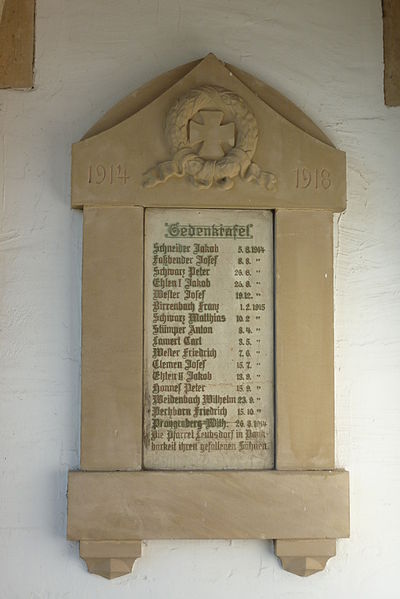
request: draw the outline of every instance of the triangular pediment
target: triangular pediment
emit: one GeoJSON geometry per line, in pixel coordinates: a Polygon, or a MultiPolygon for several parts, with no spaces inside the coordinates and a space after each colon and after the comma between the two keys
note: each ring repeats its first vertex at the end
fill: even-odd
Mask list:
{"type": "Polygon", "coordinates": [[[346,178],[345,154],[334,148],[324,134],[298,109],[279,94],[252,76],[221,62],[212,54],[202,60],[179,67],[144,86],[111,109],[88,133],[85,138],[73,146],[72,185],[72,203],[75,208],[90,205],[127,205],[193,207],[326,209],[340,212],[345,208],[346,178]]]}

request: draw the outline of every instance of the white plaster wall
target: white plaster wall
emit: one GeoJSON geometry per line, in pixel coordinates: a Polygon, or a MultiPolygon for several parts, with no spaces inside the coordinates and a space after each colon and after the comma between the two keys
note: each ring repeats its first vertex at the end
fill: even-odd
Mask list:
{"type": "Polygon", "coordinates": [[[0,599],[31,599],[224,598],[321,599],[399,599],[400,515],[400,109],[384,107],[380,0],[38,0],[35,91],[30,92],[0,91],[0,395],[1,399],[0,544],[0,599]],[[352,538],[338,543],[338,556],[329,562],[325,572],[304,580],[282,571],[269,542],[147,542],[132,575],[110,582],[87,573],[75,543],[66,542],[66,471],[79,465],[79,399],[81,213],[69,210],[70,146],[117,100],[156,75],[179,64],[211,52],[251,72],[284,93],[313,118],[348,155],[348,209],[338,220],[336,248],[336,332],[337,464],[351,471],[352,538]]]}

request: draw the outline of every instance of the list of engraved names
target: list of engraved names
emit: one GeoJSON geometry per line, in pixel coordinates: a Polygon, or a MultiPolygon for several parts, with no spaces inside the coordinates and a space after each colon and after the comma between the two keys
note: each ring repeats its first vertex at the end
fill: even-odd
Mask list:
{"type": "Polygon", "coordinates": [[[221,210],[147,209],[145,215],[145,334],[144,467],[150,469],[264,469],[273,468],[273,265],[272,212],[264,210],[221,210]]]}

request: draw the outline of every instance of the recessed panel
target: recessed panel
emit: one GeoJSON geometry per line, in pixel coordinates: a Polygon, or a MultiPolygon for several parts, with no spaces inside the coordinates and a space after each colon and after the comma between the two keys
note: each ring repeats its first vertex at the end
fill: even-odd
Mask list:
{"type": "Polygon", "coordinates": [[[145,288],[144,453],[144,467],[148,469],[272,469],[274,460],[273,385],[273,245],[272,212],[264,210],[216,210],[148,209],[145,213],[145,288]]]}

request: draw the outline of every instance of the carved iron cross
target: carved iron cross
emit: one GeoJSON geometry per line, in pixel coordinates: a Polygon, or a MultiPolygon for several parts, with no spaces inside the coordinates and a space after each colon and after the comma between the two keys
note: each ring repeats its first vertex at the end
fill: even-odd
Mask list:
{"type": "Polygon", "coordinates": [[[221,144],[227,144],[233,148],[235,141],[235,123],[231,123],[220,125],[224,115],[223,111],[208,111],[204,110],[199,112],[198,114],[202,120],[202,124],[192,119],[189,124],[189,140],[191,144],[203,142],[199,152],[200,157],[213,160],[223,157],[225,153],[221,144]]]}

